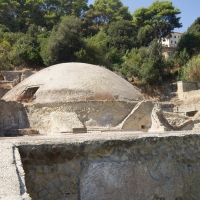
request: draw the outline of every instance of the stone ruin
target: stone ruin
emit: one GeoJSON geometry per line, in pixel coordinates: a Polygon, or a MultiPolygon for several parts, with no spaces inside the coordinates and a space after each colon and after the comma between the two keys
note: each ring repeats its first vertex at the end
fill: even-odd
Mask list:
{"type": "Polygon", "coordinates": [[[189,104],[180,101],[191,102],[191,95],[187,95],[185,90],[180,88],[189,87],[191,91],[196,87],[178,83],[178,95],[180,99],[175,103],[147,101],[138,89],[114,73],[102,67],[80,63],[64,63],[49,67],[34,74],[22,81],[5,94],[0,101],[0,126],[1,144],[0,149],[2,157],[0,164],[2,176],[0,180],[0,199],[57,199],[61,200],[70,199],[92,200],[97,199],[133,199],[156,200],[160,199],[173,200],[191,199],[193,198],[200,199],[200,158],[200,138],[198,127],[199,122],[198,105],[194,110],[192,106],[187,111],[183,109],[189,104]]]}

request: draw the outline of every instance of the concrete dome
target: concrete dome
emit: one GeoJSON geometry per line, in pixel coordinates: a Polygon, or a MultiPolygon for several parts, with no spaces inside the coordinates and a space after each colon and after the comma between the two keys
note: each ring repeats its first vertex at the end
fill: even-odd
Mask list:
{"type": "Polygon", "coordinates": [[[5,95],[4,95],[3,99],[7,101],[21,101],[26,98],[29,93],[35,95],[31,97],[31,102],[33,98],[33,103],[58,102],[63,102],[79,100],[79,101],[92,100],[101,100],[140,101],[144,99],[143,95],[128,82],[114,73],[105,68],[89,64],[79,63],[62,63],[44,69],[27,78],[12,89],[5,95]]]}

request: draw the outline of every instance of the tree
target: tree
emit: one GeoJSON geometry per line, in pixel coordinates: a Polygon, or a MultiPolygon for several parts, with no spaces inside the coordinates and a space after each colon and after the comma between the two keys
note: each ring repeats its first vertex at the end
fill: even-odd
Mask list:
{"type": "Polygon", "coordinates": [[[180,39],[177,47],[177,51],[180,52],[184,50],[185,47],[187,51],[190,56],[197,55],[199,52],[200,54],[200,17],[195,20],[185,33],[182,34],[181,39],[180,39]]]}
{"type": "Polygon", "coordinates": [[[120,19],[131,20],[132,18],[128,10],[128,7],[124,6],[120,0],[95,0],[94,6],[94,10],[96,10],[100,12],[101,13],[101,17],[98,19],[104,23],[111,21],[115,19],[118,20],[120,19]]]}
{"type": "Polygon", "coordinates": [[[132,48],[137,46],[136,40],[137,30],[132,24],[130,21],[121,19],[122,20],[115,21],[110,23],[107,31],[108,39],[108,43],[110,47],[113,47],[117,49],[122,53],[124,53],[128,50],[132,49],[132,48]]]}
{"type": "Polygon", "coordinates": [[[69,16],[69,17],[64,18],[59,25],[55,27],[50,36],[48,40],[48,43],[44,46],[45,48],[43,49],[41,54],[44,62],[46,66],[63,62],[68,62],[73,61],[75,60],[75,56],[74,54],[75,52],[80,50],[83,46],[83,42],[81,26],[81,19],[77,18],[73,16],[69,16]]]}
{"type": "Polygon", "coordinates": [[[198,32],[200,33],[200,17],[198,17],[192,24],[188,29],[187,32],[191,33],[198,32]]]}
{"type": "Polygon", "coordinates": [[[161,51],[162,45],[156,40],[155,40],[151,42],[149,47],[148,48],[142,47],[138,49],[132,49],[132,51],[124,58],[125,60],[122,66],[121,70],[124,74],[126,77],[134,76],[139,78],[143,84],[158,84],[162,79],[162,77],[164,73],[165,61],[162,55],[161,51]]]}
{"type": "Polygon", "coordinates": [[[110,22],[115,21],[122,19],[127,20],[132,20],[132,17],[128,10],[128,7],[124,6],[120,0],[95,0],[94,4],[90,6],[88,11],[84,13],[84,18],[83,22],[84,30],[86,36],[90,36],[96,34],[96,33],[101,30],[99,29],[103,26],[110,23],[110,22]]]}
{"type": "Polygon", "coordinates": [[[34,24],[33,24],[31,25],[30,25],[26,34],[25,34],[20,38],[18,40],[13,46],[11,53],[12,55],[13,64],[17,65],[26,64],[30,64],[35,66],[42,65],[42,60],[40,54],[40,43],[38,40],[38,35],[42,33],[42,29],[34,24]]]}
{"type": "Polygon", "coordinates": [[[180,18],[181,17],[177,17],[178,14],[180,14],[180,10],[172,5],[172,2],[166,1],[155,1],[150,7],[146,8],[140,8],[136,10],[133,14],[133,21],[135,25],[136,26],[140,29],[139,34],[140,41],[146,38],[147,36],[151,38],[150,39],[149,41],[153,41],[153,39],[158,39],[161,43],[161,38],[164,38],[168,36],[174,29],[175,28],[179,28],[183,25],[179,22],[180,18]]]}

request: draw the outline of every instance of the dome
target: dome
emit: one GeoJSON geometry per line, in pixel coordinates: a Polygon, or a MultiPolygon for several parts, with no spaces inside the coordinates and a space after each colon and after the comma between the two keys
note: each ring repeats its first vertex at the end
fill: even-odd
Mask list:
{"type": "Polygon", "coordinates": [[[56,102],[79,101],[86,101],[91,100],[95,101],[104,100],[109,100],[116,101],[114,100],[125,101],[140,101],[144,99],[143,95],[133,86],[128,82],[114,73],[103,67],[98,66],[89,64],[81,63],[63,63],[61,64],[57,64],[44,69],[27,78],[12,89],[4,95],[3,99],[7,101],[14,101],[29,102],[35,103],[56,102]]]}

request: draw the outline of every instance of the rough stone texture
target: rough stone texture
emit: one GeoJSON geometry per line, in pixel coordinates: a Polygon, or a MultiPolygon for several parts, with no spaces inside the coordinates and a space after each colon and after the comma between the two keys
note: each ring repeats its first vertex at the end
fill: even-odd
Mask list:
{"type": "Polygon", "coordinates": [[[21,79],[22,72],[20,71],[3,71],[1,72],[4,77],[4,80],[7,81],[15,81],[15,80],[19,83],[21,79]]]}
{"type": "Polygon", "coordinates": [[[17,100],[27,88],[38,86],[39,88],[35,94],[35,99],[33,99],[33,103],[58,102],[80,100],[122,100],[139,101],[144,99],[143,95],[128,82],[124,79],[120,77],[116,74],[105,68],[93,65],[81,63],[63,63],[46,68],[40,71],[29,77],[23,81],[7,93],[3,98],[5,101],[17,100]]]}
{"type": "Polygon", "coordinates": [[[148,131],[148,129],[150,129],[152,123],[151,120],[151,116],[152,110],[154,106],[155,102],[151,101],[141,101],[143,102],[139,102],[131,112],[124,120],[120,126],[121,128],[122,129],[126,131],[128,130],[135,131],[148,131]]]}
{"type": "Polygon", "coordinates": [[[32,71],[28,69],[26,69],[22,72],[21,81],[22,81],[35,73],[35,72],[32,71]]]}
{"type": "Polygon", "coordinates": [[[75,135],[62,135],[54,137],[50,137],[42,136],[38,137],[20,138],[15,139],[15,144],[19,150],[25,172],[25,179],[28,192],[33,199],[57,199],[79,199],[83,200],[96,199],[122,199],[127,200],[131,199],[138,200],[144,199],[153,200],[157,199],[174,200],[179,200],[200,199],[200,136],[198,133],[182,132],[173,132],[152,134],[139,132],[118,132],[114,133],[109,132],[101,134],[94,133],[75,135]]]}
{"type": "Polygon", "coordinates": [[[0,99],[10,90],[8,89],[0,88],[0,99]]]}
{"type": "Polygon", "coordinates": [[[25,109],[23,105],[19,103],[15,102],[6,102],[1,100],[0,103],[0,135],[1,135],[5,134],[3,133],[11,129],[17,129],[26,128],[30,128],[29,123],[25,109]]]}
{"type": "Polygon", "coordinates": [[[136,200],[137,199],[152,200],[155,196],[169,200],[174,200],[178,197],[183,196],[183,179],[180,172],[173,171],[175,166],[169,161],[161,162],[156,173],[153,169],[151,172],[151,167],[140,163],[141,162],[110,162],[92,163],[88,166],[80,180],[80,188],[81,200],[106,199],[113,199],[118,200],[125,199],[127,200],[132,199],[136,200]],[[160,172],[161,176],[158,177],[160,172]]]}
{"type": "Polygon", "coordinates": [[[189,130],[193,130],[195,122],[196,123],[198,123],[198,120],[195,121],[193,118],[187,116],[186,117],[184,113],[176,113],[163,111],[160,104],[155,104],[151,114],[151,119],[152,125],[150,129],[148,130],[149,132],[170,131],[176,131],[189,130]]]}
{"type": "MultiPolygon", "coordinates": [[[[47,133],[47,134],[51,133],[52,126],[55,127],[52,123],[51,113],[66,113],[62,115],[69,115],[69,113],[75,113],[80,121],[79,121],[77,125],[81,123],[88,129],[96,127],[114,127],[121,123],[136,105],[136,102],[114,101],[77,101],[73,102],[68,102],[41,104],[26,105],[25,108],[26,109],[30,125],[30,127],[34,129],[38,129],[42,133],[47,133]]],[[[60,126],[60,131],[62,128],[60,126]]]]}

